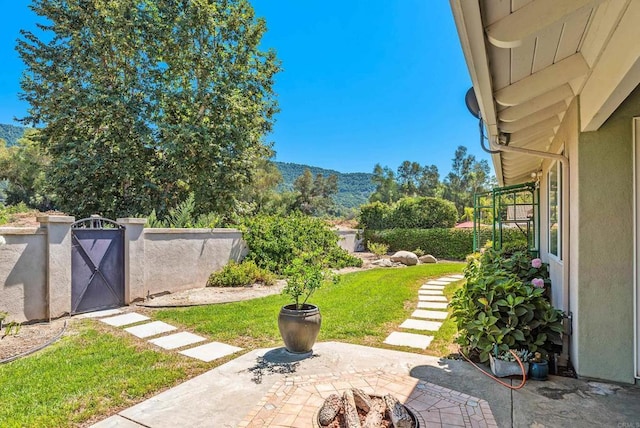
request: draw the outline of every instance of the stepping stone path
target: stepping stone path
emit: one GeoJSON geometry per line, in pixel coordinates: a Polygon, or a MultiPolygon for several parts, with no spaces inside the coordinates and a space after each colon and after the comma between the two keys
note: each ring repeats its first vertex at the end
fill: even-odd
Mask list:
{"type": "Polygon", "coordinates": [[[180,354],[203,361],[209,362],[243,350],[241,348],[218,342],[212,342],[205,344],[199,344],[207,339],[189,332],[175,332],[178,328],[162,321],[150,321],[149,317],[133,312],[125,313],[118,309],[106,310],[79,315],[78,318],[92,318],[114,327],[127,327],[123,330],[141,339],[151,338],[147,341],[163,349],[170,350],[178,349],[180,354]],[[195,344],[200,345],[184,349],[195,344]]]}
{"type": "MultiPolygon", "coordinates": [[[[434,332],[439,330],[443,321],[447,318],[448,314],[447,310],[448,304],[447,300],[443,293],[444,287],[451,283],[463,280],[465,276],[456,274],[443,277],[436,280],[431,280],[422,285],[418,293],[418,309],[412,313],[411,318],[404,321],[398,328],[421,331],[434,332]]],[[[404,332],[393,332],[385,339],[384,343],[397,346],[404,346],[422,349],[426,349],[430,344],[433,339],[433,335],[420,334],[404,332]]]]}

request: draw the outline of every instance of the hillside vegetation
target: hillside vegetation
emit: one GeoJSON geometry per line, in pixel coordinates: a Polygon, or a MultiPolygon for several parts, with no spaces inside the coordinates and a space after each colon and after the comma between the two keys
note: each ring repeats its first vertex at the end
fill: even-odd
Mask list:
{"type": "Polygon", "coordinates": [[[367,203],[369,197],[375,190],[375,186],[371,180],[373,174],[369,173],[343,173],[336,171],[302,164],[278,162],[274,162],[283,176],[283,183],[280,187],[280,190],[292,190],[295,179],[304,173],[304,170],[308,168],[314,176],[321,174],[326,178],[334,173],[338,178],[338,192],[334,197],[336,204],[346,208],[356,208],[363,204],[367,203]]]}
{"type": "Polygon", "coordinates": [[[26,128],[18,126],[7,124],[0,124],[0,139],[7,141],[7,146],[10,147],[16,144],[18,139],[21,138],[24,133],[25,129],[26,128]]]}

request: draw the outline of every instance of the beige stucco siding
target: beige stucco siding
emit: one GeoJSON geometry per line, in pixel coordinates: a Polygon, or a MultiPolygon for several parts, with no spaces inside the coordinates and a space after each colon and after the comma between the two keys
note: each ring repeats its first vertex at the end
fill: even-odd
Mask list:
{"type": "Polygon", "coordinates": [[[46,235],[36,228],[0,228],[0,242],[4,242],[0,247],[0,311],[9,313],[8,321],[22,322],[28,320],[43,319],[47,317],[46,306],[46,235]]]}
{"type": "Polygon", "coordinates": [[[633,383],[633,342],[634,338],[633,293],[633,174],[632,117],[640,114],[640,90],[636,89],[599,130],[580,134],[578,152],[579,174],[578,208],[580,213],[578,230],[579,240],[573,244],[578,246],[577,272],[579,281],[577,292],[578,305],[576,311],[577,352],[580,356],[577,372],[581,376],[633,383]]]}

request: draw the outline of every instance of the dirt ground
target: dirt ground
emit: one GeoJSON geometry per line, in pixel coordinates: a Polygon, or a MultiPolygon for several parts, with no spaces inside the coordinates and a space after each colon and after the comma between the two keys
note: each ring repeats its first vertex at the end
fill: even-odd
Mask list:
{"type": "Polygon", "coordinates": [[[4,327],[0,335],[0,361],[22,354],[45,344],[57,336],[63,331],[65,323],[65,319],[54,320],[50,323],[40,323],[21,326],[20,330],[15,334],[4,336],[5,332],[4,327]]]}

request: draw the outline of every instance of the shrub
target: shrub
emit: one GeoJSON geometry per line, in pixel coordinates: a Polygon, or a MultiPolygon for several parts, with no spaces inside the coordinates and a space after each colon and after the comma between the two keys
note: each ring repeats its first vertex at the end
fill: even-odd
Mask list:
{"type": "Polygon", "coordinates": [[[425,252],[419,247],[412,252],[416,255],[416,256],[421,257],[425,255],[425,252]]]}
{"type": "Polygon", "coordinates": [[[259,266],[277,274],[283,274],[294,258],[299,258],[308,263],[313,263],[326,268],[340,268],[348,266],[362,266],[362,260],[351,255],[337,244],[339,238],[337,234],[333,232],[323,220],[307,216],[298,213],[287,216],[276,216],[262,215],[245,219],[240,227],[243,231],[243,236],[249,248],[248,259],[253,261],[259,266]]]}
{"type": "Polygon", "coordinates": [[[252,261],[248,261],[238,264],[233,261],[224,266],[222,270],[212,273],[209,278],[207,284],[208,287],[238,287],[250,285],[256,283],[261,283],[265,285],[273,285],[275,282],[275,275],[265,269],[260,268],[252,261]]]}
{"type": "MultiPolygon", "coordinates": [[[[473,253],[473,229],[398,229],[376,230],[365,230],[365,240],[368,246],[370,242],[377,242],[389,245],[389,251],[420,249],[426,254],[431,254],[438,258],[453,260],[464,260],[469,254],[473,253]]],[[[518,238],[522,233],[518,230],[503,230],[503,242],[509,242],[518,238]]],[[[491,230],[482,230],[481,235],[481,244],[491,239],[491,230]]]]}
{"type": "Polygon", "coordinates": [[[168,213],[164,219],[159,219],[154,209],[147,217],[147,222],[145,227],[152,228],[213,228],[222,224],[222,219],[219,215],[212,213],[195,216],[195,197],[192,192],[185,201],[180,203],[175,207],[170,209],[168,213]]]}
{"type": "Polygon", "coordinates": [[[367,245],[368,249],[373,253],[378,256],[386,255],[388,251],[389,247],[388,245],[381,243],[373,242],[369,242],[367,245]]]}
{"type": "Polygon", "coordinates": [[[19,203],[14,205],[10,205],[6,206],[0,203],[0,225],[8,223],[12,221],[15,214],[34,212],[35,213],[36,211],[28,207],[23,201],[19,203]]]}
{"type": "Polygon", "coordinates": [[[486,361],[495,344],[499,351],[524,348],[534,353],[540,349],[548,351],[553,343],[559,339],[562,332],[562,311],[555,309],[544,296],[544,290],[521,280],[519,275],[528,276],[531,272],[521,264],[523,257],[518,257],[518,260],[507,259],[494,250],[487,250],[484,254],[471,256],[465,270],[466,284],[456,292],[450,304],[460,333],[457,342],[467,350],[477,352],[481,361],[486,361]]]}
{"type": "Polygon", "coordinates": [[[452,202],[442,199],[431,197],[406,197],[399,200],[393,207],[389,227],[392,228],[420,228],[424,229],[439,228],[450,228],[455,225],[458,215],[455,206],[452,202]]]}
{"type": "Polygon", "coordinates": [[[360,213],[358,219],[358,227],[361,228],[375,230],[379,230],[389,228],[388,223],[392,210],[390,206],[381,202],[378,201],[371,203],[360,206],[360,213]]]}

